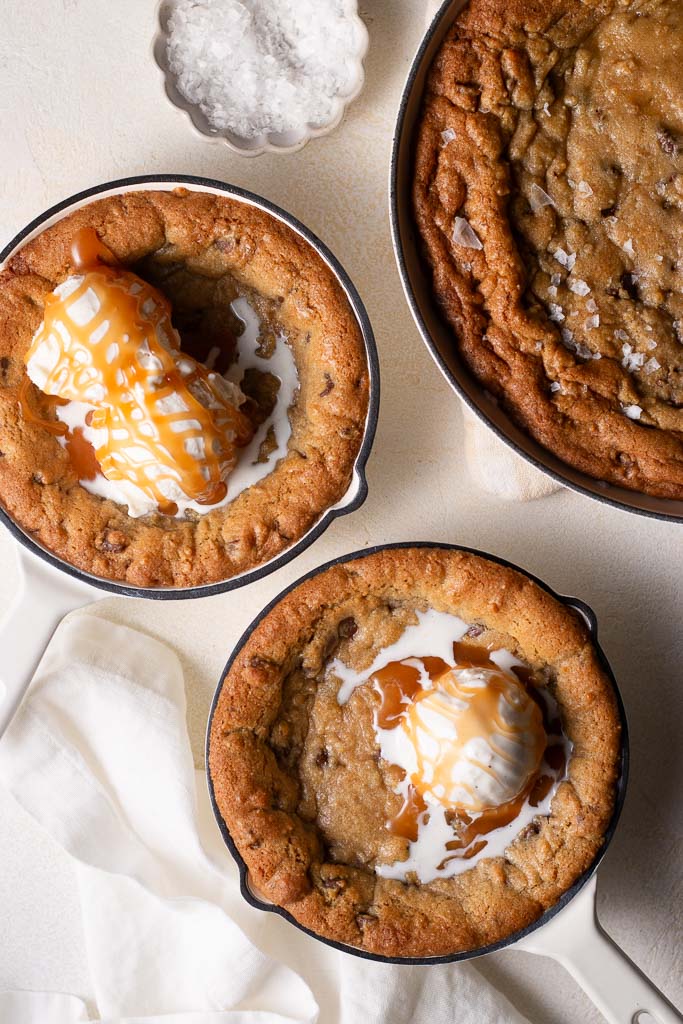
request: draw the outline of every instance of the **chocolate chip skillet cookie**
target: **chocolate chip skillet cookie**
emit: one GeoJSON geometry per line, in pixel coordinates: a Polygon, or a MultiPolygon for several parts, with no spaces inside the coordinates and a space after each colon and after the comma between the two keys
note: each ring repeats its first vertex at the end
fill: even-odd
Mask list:
{"type": "Polygon", "coordinates": [[[435,58],[428,77],[417,138],[413,199],[416,219],[433,276],[433,288],[461,355],[472,372],[529,434],[570,465],[597,478],[656,496],[683,499],[683,76],[683,4],[676,0],[608,0],[604,2],[472,0],[458,17],[435,58]]]}

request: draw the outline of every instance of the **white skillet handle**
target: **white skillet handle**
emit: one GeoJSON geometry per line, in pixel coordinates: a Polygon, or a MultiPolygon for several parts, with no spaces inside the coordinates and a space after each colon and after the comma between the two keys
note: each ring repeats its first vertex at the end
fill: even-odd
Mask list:
{"type": "Polygon", "coordinates": [[[551,957],[561,963],[577,981],[610,1024],[681,1024],[683,1018],[662,994],[601,928],[596,915],[596,877],[594,876],[568,905],[546,924],[515,944],[513,948],[551,957]]]}
{"type": "Polygon", "coordinates": [[[35,556],[29,554],[17,545],[19,576],[14,601],[0,624],[0,738],[4,733],[18,708],[46,648],[58,624],[68,612],[107,595],[86,584],[82,583],[55,569],[35,556]]]}

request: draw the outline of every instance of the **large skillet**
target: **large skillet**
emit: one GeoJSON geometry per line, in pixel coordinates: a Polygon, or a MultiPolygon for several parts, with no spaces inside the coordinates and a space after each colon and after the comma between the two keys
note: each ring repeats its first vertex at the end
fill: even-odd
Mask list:
{"type": "Polygon", "coordinates": [[[478,418],[504,442],[529,462],[565,486],[606,504],[664,521],[683,522],[683,502],[653,497],[594,479],[563,462],[520,429],[474,378],[459,355],[452,330],[443,320],[434,297],[429,272],[422,257],[419,235],[413,218],[411,197],[414,157],[414,139],[427,73],[434,57],[452,24],[468,0],[444,0],[430,24],[412,63],[401,99],[393,142],[390,176],[390,208],[392,235],[396,260],[406,298],[419,331],[431,355],[448,383],[478,418]]]}

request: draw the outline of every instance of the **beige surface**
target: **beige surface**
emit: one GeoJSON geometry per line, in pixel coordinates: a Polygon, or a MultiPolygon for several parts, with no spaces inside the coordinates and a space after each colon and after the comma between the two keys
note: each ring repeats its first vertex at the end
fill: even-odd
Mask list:
{"type": "MultiPolygon", "coordinates": [[[[3,242],[48,205],[91,184],[133,173],[180,172],[210,175],[253,189],[289,209],[331,246],[356,282],[375,326],[383,368],[381,420],[368,474],[371,494],[362,510],[338,521],[297,562],[243,591],[197,602],[148,603],[114,598],[100,603],[93,613],[140,628],[169,643],[179,652],[186,670],[190,726],[197,763],[202,761],[203,732],[212,692],[232,644],[264,604],[299,574],[335,555],[376,542],[419,538],[464,543],[503,555],[540,576],[559,591],[583,596],[599,614],[603,644],[617,674],[629,712],[633,750],[632,781],[622,824],[601,873],[601,911],[608,930],[669,995],[683,1004],[683,976],[678,945],[683,828],[680,745],[683,722],[681,571],[683,529],[614,510],[566,491],[523,505],[508,504],[478,491],[464,469],[461,409],[422,346],[403,299],[391,252],[386,193],[393,122],[400,91],[423,26],[423,5],[417,0],[364,0],[360,6],[372,37],[365,90],[338,131],[291,156],[264,156],[250,161],[194,136],[185,117],[167,103],[148,51],[154,6],[151,0],[37,0],[4,4],[0,62],[3,144],[0,160],[0,238],[3,242]]],[[[59,852],[0,791],[0,987],[27,987],[86,992],[86,974],[73,875],[59,852]]],[[[481,967],[536,1024],[592,1024],[601,1018],[558,965],[509,950],[481,962],[481,967]]],[[[9,535],[0,531],[0,608],[6,607],[16,580],[9,535]]]]}

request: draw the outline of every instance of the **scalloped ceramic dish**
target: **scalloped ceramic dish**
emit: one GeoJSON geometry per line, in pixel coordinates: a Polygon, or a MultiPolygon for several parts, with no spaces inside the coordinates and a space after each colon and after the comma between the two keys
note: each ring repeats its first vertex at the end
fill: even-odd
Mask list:
{"type": "Polygon", "coordinates": [[[185,99],[176,86],[175,79],[169,68],[167,55],[168,23],[174,0],[160,0],[157,11],[157,30],[152,45],[153,57],[163,76],[165,94],[174,106],[185,113],[196,133],[204,139],[225,143],[231,150],[244,156],[256,156],[265,152],[291,153],[300,149],[311,139],[326,135],[333,131],[341,121],[348,105],[359,96],[364,84],[364,72],[363,61],[368,49],[369,39],[367,30],[357,11],[357,4],[352,0],[349,4],[349,20],[353,23],[357,49],[353,57],[354,73],[351,88],[345,93],[337,95],[334,100],[334,114],[327,123],[317,126],[305,125],[301,129],[278,133],[263,134],[250,139],[236,135],[228,130],[213,129],[199,107],[185,99]]]}

